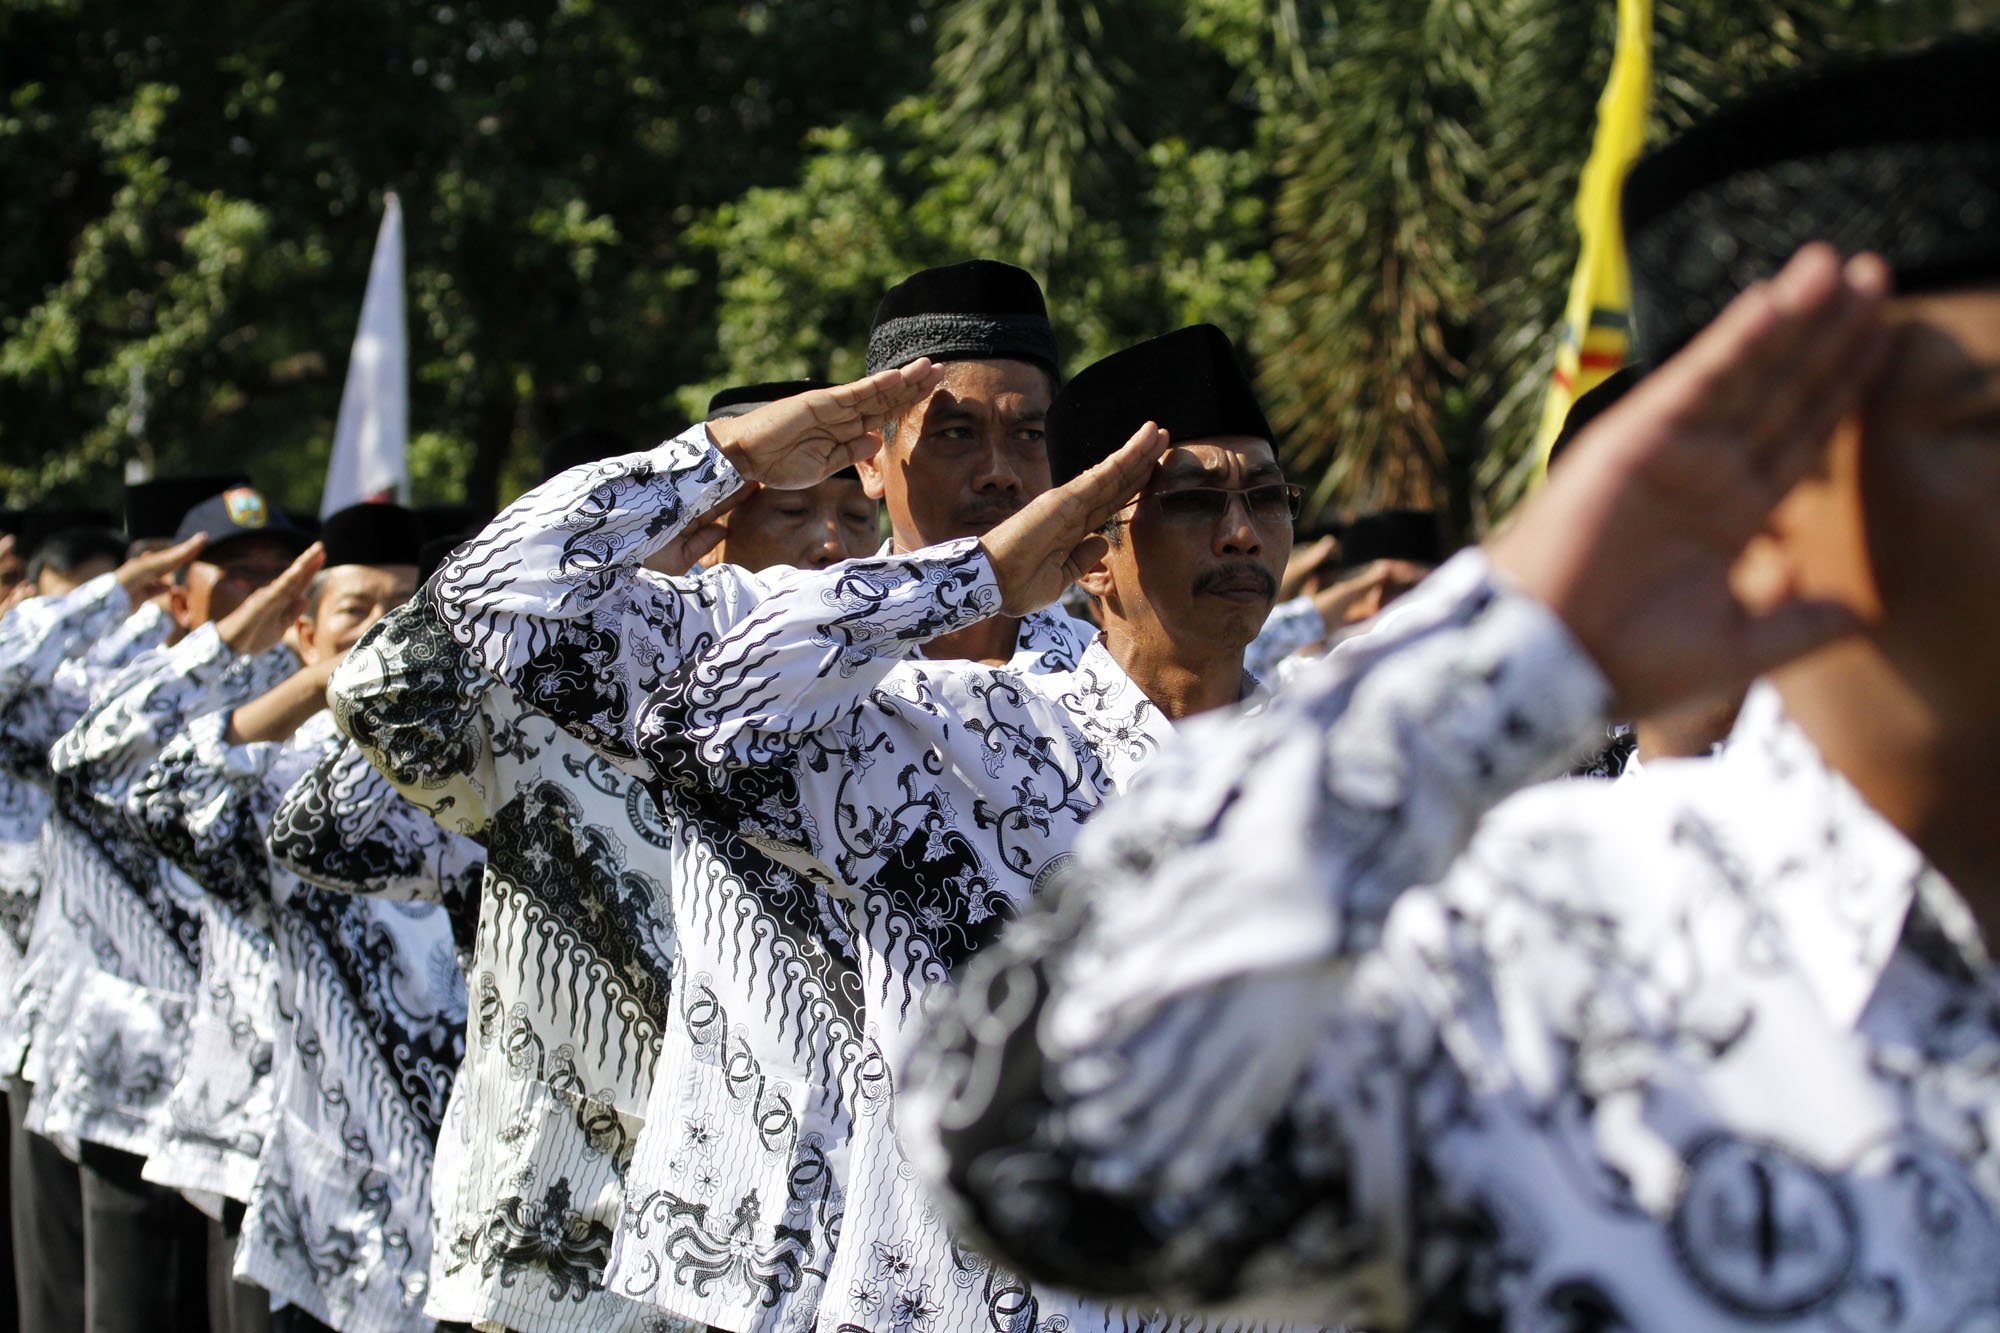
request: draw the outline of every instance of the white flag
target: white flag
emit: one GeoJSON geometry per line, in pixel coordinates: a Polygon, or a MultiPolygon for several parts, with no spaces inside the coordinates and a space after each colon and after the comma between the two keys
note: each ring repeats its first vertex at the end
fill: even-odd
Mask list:
{"type": "Polygon", "coordinates": [[[374,501],[407,502],[408,360],[403,291],[403,250],[400,205],[393,191],[386,199],[358,329],[352,348],[321,507],[322,517],[353,504],[374,501]]]}

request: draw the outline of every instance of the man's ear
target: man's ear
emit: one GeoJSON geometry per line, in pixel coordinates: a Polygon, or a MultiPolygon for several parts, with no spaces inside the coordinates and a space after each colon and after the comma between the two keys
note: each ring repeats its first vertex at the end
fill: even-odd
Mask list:
{"type": "Polygon", "coordinates": [[[294,650],[305,664],[313,664],[320,657],[316,622],[310,614],[303,614],[296,618],[288,633],[288,637],[294,650]]]}
{"type": "Polygon", "coordinates": [[[1861,481],[1862,426],[1858,415],[1851,415],[1836,428],[1828,444],[1823,466],[1801,478],[1773,509],[1762,531],[1748,543],[1731,570],[1731,587],[1752,611],[1763,610],[1792,598],[1832,599],[1851,608],[1865,623],[1876,623],[1882,614],[1881,600],[1870,558],[1861,481]]]}
{"type": "Polygon", "coordinates": [[[175,625],[184,633],[196,628],[190,623],[192,614],[187,584],[184,578],[169,585],[167,610],[175,625]]]}
{"type": "Polygon", "coordinates": [[[886,448],[880,431],[868,432],[868,437],[875,442],[875,449],[868,457],[857,460],[854,465],[863,485],[865,494],[872,500],[881,501],[886,493],[884,470],[886,448]]]}
{"type": "MultiPolygon", "coordinates": [[[[1112,572],[1104,559],[1100,558],[1081,574],[1076,583],[1098,601],[1106,601],[1113,593],[1114,583],[1112,572]]],[[[1120,533],[1118,540],[1130,540],[1126,534],[1120,533]]]]}

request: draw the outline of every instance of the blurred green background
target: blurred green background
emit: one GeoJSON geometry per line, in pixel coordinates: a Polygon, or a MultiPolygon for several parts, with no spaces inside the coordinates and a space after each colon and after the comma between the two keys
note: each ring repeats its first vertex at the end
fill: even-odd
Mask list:
{"type": "MultiPolygon", "coordinates": [[[[1044,279],[1072,369],[1127,342],[1203,318],[1231,330],[1251,357],[1290,463],[1318,510],[1437,504],[1471,534],[1517,499],[1575,249],[1571,204],[1612,47],[1613,0],[972,0],[894,5],[848,0],[745,4],[612,0],[556,4],[126,0],[3,0],[0,35],[0,500],[112,500],[129,458],[163,471],[244,466],[292,508],[315,506],[385,189],[406,209],[414,499],[494,505],[532,482],[538,443],[569,427],[600,424],[648,443],[681,427],[727,381],[858,373],[873,302],[910,269],[981,253],[1024,264],[1044,279]]],[[[2000,0],[1656,0],[1654,135],[1665,135],[1716,102],[1802,63],[2000,21],[2000,0]]]]}

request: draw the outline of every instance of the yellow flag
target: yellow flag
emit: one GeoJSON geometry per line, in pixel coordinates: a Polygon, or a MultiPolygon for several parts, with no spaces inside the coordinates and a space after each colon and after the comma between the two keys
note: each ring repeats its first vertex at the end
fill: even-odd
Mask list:
{"type": "Polygon", "coordinates": [[[1593,146],[1582,173],[1575,209],[1581,247],[1566,306],[1560,347],[1537,438],[1537,454],[1542,466],[1574,400],[1620,367],[1626,359],[1630,311],[1630,284],[1619,214],[1620,191],[1627,172],[1643,146],[1650,97],[1652,17],[1651,0],[1618,0],[1618,32],[1611,72],[1599,102],[1593,146]]]}

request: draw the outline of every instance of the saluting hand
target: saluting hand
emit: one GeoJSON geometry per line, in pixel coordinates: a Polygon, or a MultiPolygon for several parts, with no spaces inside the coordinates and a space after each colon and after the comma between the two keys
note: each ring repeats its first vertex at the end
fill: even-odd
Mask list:
{"type": "Polygon", "coordinates": [[[1170,443],[1167,431],[1148,421],[1116,452],[1063,486],[1044,492],[980,539],[999,584],[1003,615],[1022,616],[1051,603],[1107,553],[1110,546],[1100,530],[1141,490],[1170,443]]]}
{"type": "Polygon", "coordinates": [[[282,643],[287,630],[306,609],[308,587],[325,562],[325,547],[316,541],[297,557],[283,573],[251,594],[241,605],[218,624],[218,632],[225,645],[241,656],[258,656],[282,643]]]}
{"type": "Polygon", "coordinates": [[[817,484],[834,473],[872,455],[880,445],[876,433],[896,414],[926,398],[943,379],[943,371],[923,357],[901,368],[884,371],[847,384],[781,399],[740,416],[706,423],[711,438],[744,479],[777,489],[803,489],[817,484]]]}
{"type": "Polygon", "coordinates": [[[1743,291],[1709,327],[1583,432],[1566,462],[1487,549],[1495,567],[1554,609],[1603,670],[1627,716],[1645,716],[1691,698],[1720,694],[1861,627],[1851,608],[1803,597],[1794,587],[1763,587],[1750,597],[1734,583],[1740,557],[1783,497],[1822,460],[1832,431],[1858,405],[1880,371],[1890,341],[1882,317],[1890,273],[1879,258],[1864,255],[1843,266],[1833,249],[1819,243],[1802,249],[1776,278],[1743,291]]]}
{"type": "Polygon", "coordinates": [[[206,534],[199,533],[177,544],[128,559],[113,572],[114,579],[127,594],[132,606],[136,608],[165,589],[171,576],[194,560],[207,541],[206,534]]]}

